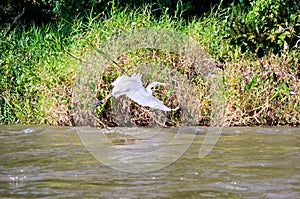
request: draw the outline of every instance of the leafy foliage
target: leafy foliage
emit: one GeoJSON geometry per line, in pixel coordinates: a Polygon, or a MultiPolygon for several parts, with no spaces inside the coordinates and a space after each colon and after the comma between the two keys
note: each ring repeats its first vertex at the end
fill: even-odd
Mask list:
{"type": "Polygon", "coordinates": [[[0,101],[1,106],[0,115],[0,119],[5,122],[18,122],[19,115],[23,115],[24,119],[31,116],[38,108],[37,103],[38,100],[36,95],[37,91],[37,86],[41,81],[37,74],[38,69],[37,65],[38,59],[35,55],[38,46],[34,47],[29,44],[29,37],[16,30],[12,32],[8,37],[4,38],[4,32],[2,29],[1,34],[1,48],[0,79],[1,84],[0,89],[1,96],[0,101]]]}
{"type": "Polygon", "coordinates": [[[0,6],[1,13],[0,16],[0,22],[5,23],[11,23],[17,19],[23,22],[28,22],[33,21],[37,24],[46,23],[62,19],[70,21],[78,17],[83,17],[90,16],[94,17],[104,12],[108,13],[118,9],[126,9],[129,11],[134,11],[141,8],[150,7],[152,15],[159,17],[165,14],[184,17],[186,19],[201,15],[205,12],[210,11],[211,7],[223,1],[223,5],[227,5],[235,0],[205,0],[199,1],[181,0],[177,1],[163,0],[85,0],[76,1],[68,0],[41,0],[37,1],[33,0],[8,0],[6,1],[1,1],[0,6]]]}
{"type": "MultiPolygon", "coordinates": [[[[187,33],[201,44],[216,60],[225,62],[217,65],[224,70],[224,83],[226,87],[227,108],[228,112],[227,119],[229,125],[261,125],[265,124],[274,125],[300,125],[299,107],[300,103],[299,36],[299,3],[294,0],[280,1],[282,0],[240,1],[225,9],[220,6],[214,9],[208,14],[188,22],[182,18],[182,13],[187,13],[189,9],[195,9],[193,1],[183,1],[176,4],[166,4],[170,1],[157,1],[151,7],[147,6],[142,8],[136,9],[141,1],[126,1],[96,1],[92,0],[74,1],[53,1],[43,0],[39,1],[10,0],[0,3],[1,14],[0,47],[0,124],[20,123],[41,123],[67,125],[73,125],[72,117],[72,98],[76,75],[77,67],[81,65],[80,59],[85,57],[86,50],[121,31],[134,29],[140,27],[159,27],[187,33]],[[32,16],[42,19],[40,24],[34,19],[26,18],[30,9],[32,16]],[[177,14],[169,15],[172,6],[177,14]],[[162,14],[158,16],[158,12],[152,12],[156,9],[160,10],[162,14]],[[42,24],[47,22],[44,17],[48,18],[52,23],[42,24]],[[105,13],[99,15],[100,10],[105,13]],[[271,55],[276,52],[280,55],[271,55]]],[[[199,99],[203,104],[201,112],[203,115],[202,122],[206,124],[209,113],[209,105],[202,89],[199,99]]],[[[109,85],[117,75],[109,74],[109,78],[101,77],[104,85],[109,85]]],[[[192,81],[198,82],[202,79],[194,74],[192,68],[187,67],[192,81]]],[[[103,86],[98,94],[102,98],[109,91],[108,87],[103,86]]],[[[132,53],[131,65],[137,64],[136,54],[132,53]]],[[[160,53],[158,57],[164,65],[166,60],[160,53]]]]}
{"type": "Polygon", "coordinates": [[[231,14],[226,16],[223,21],[223,25],[226,32],[226,36],[230,41],[230,43],[240,47],[242,52],[246,52],[249,51],[255,53],[260,57],[269,53],[278,53],[284,50],[290,50],[299,47],[295,44],[300,40],[300,5],[298,1],[294,0],[262,0],[258,1],[251,1],[249,7],[243,3],[228,8],[231,14]]]}

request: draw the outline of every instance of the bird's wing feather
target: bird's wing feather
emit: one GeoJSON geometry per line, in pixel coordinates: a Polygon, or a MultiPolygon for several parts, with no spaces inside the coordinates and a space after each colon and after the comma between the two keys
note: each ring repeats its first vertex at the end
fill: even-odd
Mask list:
{"type": "Polygon", "coordinates": [[[159,100],[153,96],[151,94],[147,93],[146,89],[143,87],[140,88],[140,89],[129,91],[131,92],[126,93],[127,96],[134,101],[143,106],[147,106],[151,108],[158,109],[165,111],[170,111],[171,109],[164,105],[163,102],[159,100]]]}
{"type": "Polygon", "coordinates": [[[117,97],[125,94],[134,101],[139,104],[143,106],[147,106],[151,108],[158,109],[165,111],[170,111],[171,109],[164,105],[162,101],[161,101],[156,98],[144,88],[141,79],[142,75],[134,73],[130,77],[126,75],[121,76],[116,79],[112,84],[114,87],[111,95],[117,97]]]}
{"type": "Polygon", "coordinates": [[[117,96],[123,95],[130,91],[135,90],[141,87],[143,87],[141,80],[141,75],[139,74],[133,74],[131,77],[124,75],[117,78],[112,84],[114,87],[112,92],[112,96],[119,97],[117,96]]]}
{"type": "Polygon", "coordinates": [[[125,75],[118,77],[112,84],[113,86],[117,86],[118,85],[122,82],[127,81],[131,78],[130,77],[126,75],[125,75]]]}
{"type": "Polygon", "coordinates": [[[138,84],[141,84],[142,86],[141,78],[142,76],[143,75],[134,73],[130,76],[132,77],[126,76],[128,75],[123,75],[117,78],[112,84],[112,85],[116,87],[116,86],[120,86],[122,84],[127,81],[134,81],[138,84]]]}

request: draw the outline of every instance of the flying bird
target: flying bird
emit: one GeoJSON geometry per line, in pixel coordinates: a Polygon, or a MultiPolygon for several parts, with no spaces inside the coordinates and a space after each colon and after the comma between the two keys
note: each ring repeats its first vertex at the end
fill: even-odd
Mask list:
{"type": "Polygon", "coordinates": [[[116,98],[120,96],[125,95],[137,103],[143,106],[147,106],[148,107],[165,111],[174,111],[178,109],[179,107],[172,109],[168,107],[161,101],[156,98],[152,95],[152,87],[163,85],[167,85],[165,83],[155,82],[150,83],[146,88],[143,85],[141,79],[142,75],[140,74],[133,73],[130,77],[126,75],[121,76],[116,79],[112,84],[114,87],[112,92],[109,96],[102,100],[95,103],[95,107],[104,103],[109,99],[112,97],[116,97],[116,98]]]}

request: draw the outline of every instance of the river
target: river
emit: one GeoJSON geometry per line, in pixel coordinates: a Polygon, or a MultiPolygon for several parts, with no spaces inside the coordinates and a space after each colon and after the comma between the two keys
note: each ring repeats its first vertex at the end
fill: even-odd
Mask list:
{"type": "Polygon", "coordinates": [[[199,127],[196,133],[181,133],[185,136],[175,138],[177,142],[170,142],[178,132],[174,134],[175,129],[118,128],[107,130],[84,127],[17,126],[0,126],[0,198],[299,198],[300,194],[300,128],[293,127],[242,127],[224,128],[213,148],[205,157],[199,157],[199,151],[204,141],[207,130],[199,127]],[[92,137],[97,144],[92,146],[87,143],[82,136],[92,131],[101,137],[92,137]],[[159,153],[162,143],[171,149],[159,153]],[[98,147],[96,151],[92,152],[93,148],[98,147]],[[127,151],[123,154],[117,151],[127,151]]]}

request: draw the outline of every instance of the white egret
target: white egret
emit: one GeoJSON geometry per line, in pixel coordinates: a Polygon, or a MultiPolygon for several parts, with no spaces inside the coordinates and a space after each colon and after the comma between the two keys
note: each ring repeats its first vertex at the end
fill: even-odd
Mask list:
{"type": "Polygon", "coordinates": [[[114,97],[118,97],[122,95],[125,95],[137,103],[143,106],[147,106],[148,107],[165,111],[168,111],[177,110],[179,107],[172,109],[163,104],[163,102],[159,100],[152,95],[152,87],[156,86],[165,85],[164,83],[155,82],[151,83],[145,88],[142,83],[141,79],[142,75],[134,73],[130,77],[126,75],[121,76],[116,79],[112,84],[114,87],[112,93],[107,97],[103,100],[96,102],[95,106],[97,106],[106,102],[109,98],[114,97]]]}

